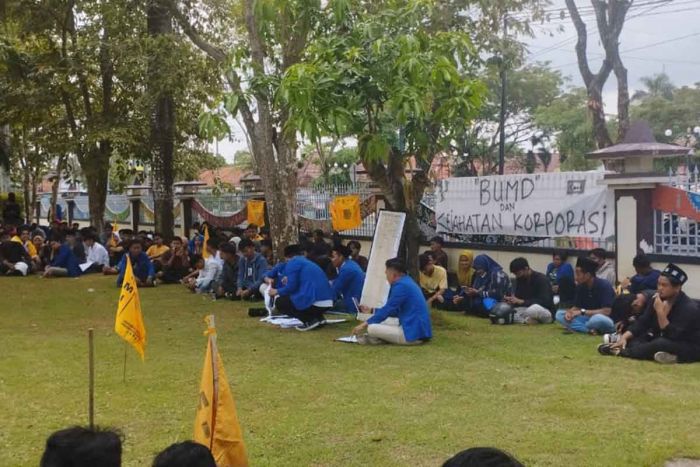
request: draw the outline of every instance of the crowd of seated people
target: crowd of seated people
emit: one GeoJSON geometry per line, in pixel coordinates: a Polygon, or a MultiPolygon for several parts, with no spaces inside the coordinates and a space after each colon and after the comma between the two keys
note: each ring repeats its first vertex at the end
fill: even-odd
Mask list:
{"type": "MultiPolygon", "coordinates": [[[[344,244],[337,233],[328,239],[322,230],[316,230],[309,236],[301,235],[298,244],[289,246],[281,259],[274,257],[269,231],[253,225],[226,233],[212,226],[195,224],[192,238],[165,239],[161,234],[127,229],[116,230],[107,223],[100,237],[94,228],[74,229],[64,222],[54,222],[48,227],[33,225],[0,229],[0,274],[25,276],[33,273],[46,278],[73,277],[94,273],[117,275],[117,286],[122,284],[128,259],[139,287],[181,283],[193,293],[210,294],[213,298],[260,302],[266,294],[273,298],[276,311],[301,320],[300,330],[315,329],[325,324],[324,314],[330,310],[358,313],[368,260],[361,253],[361,244],[355,240],[344,244]],[[205,242],[205,228],[210,238],[205,242]]],[[[510,322],[529,324],[557,323],[567,333],[583,333],[603,336],[606,354],[649,357],[649,351],[627,351],[627,343],[637,348],[643,339],[655,336],[665,342],[677,340],[688,342],[700,320],[696,303],[685,296],[680,289],[687,278],[682,270],[670,264],[663,272],[652,268],[649,259],[643,253],[633,259],[634,275],[616,282],[615,269],[604,249],[595,249],[577,259],[573,268],[564,252],[555,252],[544,273],[534,270],[525,258],[513,258],[507,270],[490,256],[466,250],[460,251],[453,272],[441,237],[431,239],[429,249],[418,257],[419,274],[417,283],[405,275],[406,263],[385,265],[393,299],[391,309],[374,310],[375,315],[383,318],[381,323],[368,322],[355,329],[371,342],[377,339],[395,343],[423,342],[430,339],[432,333],[422,325],[430,307],[488,318],[496,305],[507,304],[512,315],[510,322]],[[370,325],[399,325],[403,338],[396,331],[370,325]],[[412,293],[418,291],[421,305],[416,308],[412,293]],[[678,284],[678,273],[686,279],[678,284]],[[416,290],[406,288],[409,282],[416,290]]],[[[700,360],[695,344],[663,346],[657,340],[652,348],[662,352],[679,351],[678,361],[700,360]]],[[[251,304],[250,316],[267,313],[267,309],[251,304]]]]}

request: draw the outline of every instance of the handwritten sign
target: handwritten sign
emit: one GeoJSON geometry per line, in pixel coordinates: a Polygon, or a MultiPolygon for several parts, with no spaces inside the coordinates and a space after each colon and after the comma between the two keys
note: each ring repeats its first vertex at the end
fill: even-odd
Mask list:
{"type": "Polygon", "coordinates": [[[607,237],[614,234],[614,194],[602,182],[604,174],[600,172],[564,172],[545,174],[525,174],[501,176],[454,178],[443,180],[438,189],[436,207],[438,232],[464,235],[483,234],[498,234],[519,236],[546,237],[570,236],[577,237],[607,237]]]}

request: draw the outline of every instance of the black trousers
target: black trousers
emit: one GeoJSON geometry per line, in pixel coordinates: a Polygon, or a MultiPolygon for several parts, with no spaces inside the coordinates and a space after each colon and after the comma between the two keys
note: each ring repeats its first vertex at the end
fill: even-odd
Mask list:
{"type": "Polygon", "coordinates": [[[324,319],[324,313],[333,307],[321,307],[311,306],[310,308],[303,310],[299,310],[295,308],[289,296],[280,296],[276,298],[275,306],[278,311],[284,314],[295,318],[305,323],[322,320],[324,319]]]}
{"type": "Polygon", "coordinates": [[[627,345],[627,348],[622,350],[620,355],[628,358],[646,360],[653,360],[655,353],[660,352],[667,352],[676,355],[680,363],[687,363],[700,361],[700,344],[695,344],[687,342],[670,340],[670,339],[662,337],[651,338],[647,336],[632,339],[627,345]]]}

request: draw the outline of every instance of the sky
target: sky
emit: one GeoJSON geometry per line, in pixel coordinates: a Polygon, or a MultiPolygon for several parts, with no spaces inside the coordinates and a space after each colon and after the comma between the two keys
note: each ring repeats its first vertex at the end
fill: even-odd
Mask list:
{"type": "MultiPolygon", "coordinates": [[[[643,89],[640,78],[664,72],[670,76],[671,80],[676,86],[691,85],[700,81],[700,0],[634,0],[621,35],[620,48],[623,62],[628,70],[628,83],[631,96],[635,90],[643,89]]],[[[569,86],[582,86],[575,50],[576,34],[566,9],[564,0],[554,0],[546,9],[551,15],[549,23],[533,25],[534,38],[525,38],[529,50],[527,62],[550,62],[551,67],[560,70],[564,76],[570,78],[569,86]],[[559,17],[562,11],[566,12],[564,18],[559,17]]],[[[589,64],[595,73],[602,62],[602,52],[590,2],[578,0],[576,3],[588,28],[589,64]]],[[[219,141],[218,152],[231,163],[236,150],[247,150],[245,138],[238,124],[232,123],[233,140],[219,141]]],[[[614,77],[612,73],[604,89],[604,102],[606,113],[616,114],[617,89],[614,77]]]]}

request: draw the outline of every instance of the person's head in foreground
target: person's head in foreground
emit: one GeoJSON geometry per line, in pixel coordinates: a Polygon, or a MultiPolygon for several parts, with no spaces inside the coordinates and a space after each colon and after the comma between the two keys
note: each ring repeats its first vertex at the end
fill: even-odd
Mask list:
{"type": "Polygon", "coordinates": [[[442,467],[525,467],[519,461],[509,454],[496,448],[484,447],[476,447],[462,451],[446,461],[442,467]]]}
{"type": "Polygon", "coordinates": [[[638,254],[640,255],[635,256],[633,260],[633,266],[637,274],[641,275],[645,275],[649,274],[652,270],[651,266],[651,262],[647,256],[643,254],[638,254]]]}
{"type": "Polygon", "coordinates": [[[137,258],[143,251],[143,244],[141,240],[137,238],[130,241],[128,248],[129,254],[132,258],[137,258]]]}
{"type": "Polygon", "coordinates": [[[243,238],[239,244],[239,250],[244,257],[250,260],[255,256],[255,245],[251,239],[247,238],[243,238]]]}
{"type": "Polygon", "coordinates": [[[405,262],[399,258],[394,258],[386,261],[385,265],[386,269],[385,273],[388,283],[392,284],[396,282],[402,278],[407,272],[407,268],[405,262]]]}
{"type": "Polygon", "coordinates": [[[683,286],[688,279],[687,275],[681,268],[670,262],[661,273],[657,285],[657,292],[660,299],[666,301],[671,301],[675,299],[681,291],[683,286]]]}
{"type": "Polygon", "coordinates": [[[598,268],[598,264],[592,259],[586,257],[582,257],[577,260],[575,271],[575,280],[577,284],[584,284],[591,285],[596,277],[596,271],[598,268]]]}
{"type": "Polygon", "coordinates": [[[589,252],[589,256],[588,257],[595,262],[598,266],[602,266],[606,261],[606,252],[604,249],[600,248],[595,248],[589,252]]]}
{"type": "Polygon", "coordinates": [[[437,252],[442,251],[444,245],[444,241],[440,236],[436,236],[430,239],[430,250],[434,252],[437,252]]]}
{"type": "Polygon", "coordinates": [[[72,427],[55,432],[47,439],[44,453],[40,462],[40,467],[117,467],[121,466],[122,444],[121,436],[117,432],[109,430],[91,429],[80,427],[72,427]]]}
{"type": "Polygon", "coordinates": [[[237,258],[235,245],[228,242],[224,242],[220,245],[219,249],[222,260],[230,264],[234,263],[237,258]]]}
{"type": "Polygon", "coordinates": [[[153,461],[153,467],[216,467],[216,463],[209,449],[203,445],[192,441],[183,441],[185,442],[176,443],[170,446],[158,454],[153,461]]]}
{"type": "Polygon", "coordinates": [[[333,267],[338,268],[344,263],[346,259],[350,258],[351,254],[350,250],[348,247],[341,245],[337,245],[332,248],[331,260],[333,267]]]}
{"type": "Polygon", "coordinates": [[[419,256],[419,270],[427,276],[431,276],[435,270],[435,266],[433,258],[429,254],[425,253],[419,256]]]}
{"type": "Polygon", "coordinates": [[[510,262],[510,272],[515,275],[516,279],[523,279],[529,277],[531,272],[528,261],[524,257],[519,257],[510,262]]]}
{"type": "Polygon", "coordinates": [[[210,238],[205,246],[206,249],[209,254],[209,255],[214,256],[217,254],[219,243],[219,241],[214,238],[210,238]]]}

